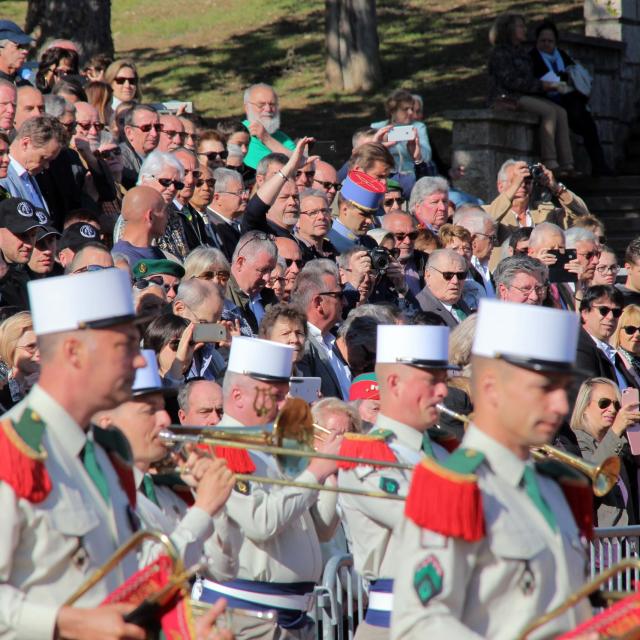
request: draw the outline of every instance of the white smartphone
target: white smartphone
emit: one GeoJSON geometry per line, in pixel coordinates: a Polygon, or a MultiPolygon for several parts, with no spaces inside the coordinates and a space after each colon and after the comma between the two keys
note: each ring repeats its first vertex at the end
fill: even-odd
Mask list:
{"type": "MultiPolygon", "coordinates": [[[[640,455],[640,423],[635,423],[635,424],[627,428],[626,432],[632,454],[635,455],[640,455]]],[[[640,404],[640,394],[637,388],[629,387],[622,391],[622,406],[635,405],[640,404]]]]}
{"type": "Polygon", "coordinates": [[[394,141],[405,141],[413,139],[414,133],[414,127],[410,125],[406,125],[402,126],[397,126],[392,128],[387,135],[387,140],[391,142],[394,141]]]}
{"type": "Polygon", "coordinates": [[[320,399],[321,377],[292,377],[290,381],[290,388],[289,393],[291,397],[299,397],[309,404],[313,403],[320,399]]]}

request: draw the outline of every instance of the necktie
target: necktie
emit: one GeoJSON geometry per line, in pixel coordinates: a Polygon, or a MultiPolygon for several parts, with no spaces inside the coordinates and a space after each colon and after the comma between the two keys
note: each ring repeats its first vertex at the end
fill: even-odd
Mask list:
{"type": "Polygon", "coordinates": [[[542,514],[552,530],[556,532],[557,526],[555,516],[544,499],[540,491],[535,472],[533,468],[529,466],[525,466],[523,477],[524,488],[529,497],[542,514]]]}
{"type": "Polygon", "coordinates": [[[432,443],[428,434],[423,434],[422,446],[421,448],[427,457],[433,458],[435,457],[433,451],[432,443]]]}
{"type": "Polygon", "coordinates": [[[458,306],[454,305],[452,307],[453,314],[455,315],[459,322],[461,322],[467,318],[466,314],[458,306]]]}
{"type": "Polygon", "coordinates": [[[92,439],[87,438],[85,446],[81,455],[83,464],[88,474],[94,483],[100,493],[107,504],[109,504],[110,498],[108,483],[106,478],[97,460],[95,449],[95,445],[92,439]]]}
{"type": "Polygon", "coordinates": [[[145,474],[142,483],[143,491],[146,497],[158,506],[160,506],[155,490],[152,478],[147,474],[145,474]]]}

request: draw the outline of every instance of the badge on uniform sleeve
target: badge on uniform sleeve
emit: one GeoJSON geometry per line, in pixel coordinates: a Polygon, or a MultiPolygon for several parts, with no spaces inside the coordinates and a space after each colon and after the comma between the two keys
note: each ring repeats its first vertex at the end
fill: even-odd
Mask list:
{"type": "Polygon", "coordinates": [[[413,582],[414,587],[419,599],[424,607],[431,599],[442,592],[443,580],[443,572],[440,564],[438,560],[434,555],[430,555],[422,562],[418,566],[414,575],[413,582]]]}
{"type": "Polygon", "coordinates": [[[236,480],[234,487],[234,490],[243,495],[250,495],[251,491],[250,483],[246,481],[242,480],[236,480]]]}
{"type": "Polygon", "coordinates": [[[399,490],[399,483],[394,479],[385,477],[381,477],[379,485],[381,490],[388,494],[397,495],[399,490]]]}

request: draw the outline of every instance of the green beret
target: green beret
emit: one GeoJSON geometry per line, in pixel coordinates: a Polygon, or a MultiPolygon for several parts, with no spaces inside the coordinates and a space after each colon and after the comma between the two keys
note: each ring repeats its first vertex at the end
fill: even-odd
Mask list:
{"type": "Polygon", "coordinates": [[[386,192],[395,191],[402,191],[402,188],[399,182],[395,180],[391,179],[387,179],[386,184],[386,192]]]}
{"type": "Polygon", "coordinates": [[[133,277],[137,280],[145,278],[152,275],[171,275],[180,278],[184,277],[185,271],[183,267],[177,262],[167,259],[144,259],[136,262],[132,269],[133,277]]]}

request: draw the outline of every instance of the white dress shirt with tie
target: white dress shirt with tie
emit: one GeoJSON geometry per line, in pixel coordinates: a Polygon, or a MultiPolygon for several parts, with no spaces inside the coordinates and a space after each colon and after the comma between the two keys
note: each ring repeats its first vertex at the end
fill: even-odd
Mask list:
{"type": "Polygon", "coordinates": [[[326,355],[337,378],[344,398],[348,398],[351,384],[351,372],[334,350],[336,339],[330,332],[323,336],[320,330],[312,324],[308,323],[309,334],[314,337],[324,350],[326,355]]]}

